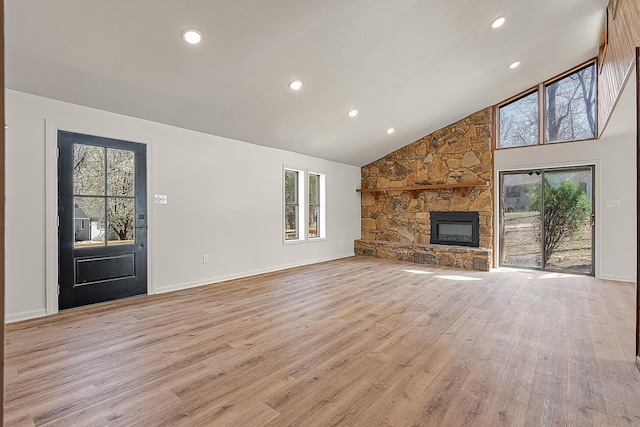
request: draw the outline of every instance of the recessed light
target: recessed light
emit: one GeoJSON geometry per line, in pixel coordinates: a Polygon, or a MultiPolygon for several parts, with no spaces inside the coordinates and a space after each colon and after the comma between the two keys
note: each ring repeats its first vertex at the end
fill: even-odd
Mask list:
{"type": "Polygon", "coordinates": [[[512,63],[511,63],[508,68],[513,69],[517,68],[520,64],[520,61],[516,61],[512,63]]]}
{"type": "Polygon", "coordinates": [[[298,91],[303,85],[303,82],[300,80],[295,80],[291,82],[290,81],[289,87],[290,89],[298,91]]]}
{"type": "Polygon", "coordinates": [[[393,134],[395,131],[395,129],[393,128],[388,128],[386,131],[387,134],[393,134]]]}
{"type": "Polygon", "coordinates": [[[492,29],[496,29],[500,27],[505,23],[506,19],[505,17],[498,17],[491,23],[491,27],[492,29]]]}
{"type": "Polygon", "coordinates": [[[202,33],[199,30],[195,29],[188,29],[184,31],[183,30],[182,36],[183,40],[188,43],[194,45],[198,44],[202,41],[203,37],[202,33]]]}
{"type": "Polygon", "coordinates": [[[356,109],[352,109],[350,110],[349,110],[347,114],[348,114],[349,117],[356,117],[358,113],[358,110],[356,109]]]}

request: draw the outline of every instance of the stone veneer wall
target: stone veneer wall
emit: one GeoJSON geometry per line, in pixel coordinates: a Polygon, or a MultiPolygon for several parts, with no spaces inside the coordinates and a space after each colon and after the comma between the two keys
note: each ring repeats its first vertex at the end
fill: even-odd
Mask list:
{"type": "MultiPolygon", "coordinates": [[[[491,249],[493,245],[493,197],[492,108],[487,108],[422,138],[361,168],[362,188],[377,188],[464,182],[489,181],[491,185],[486,188],[467,188],[465,197],[458,189],[420,190],[416,199],[410,191],[393,191],[378,193],[378,199],[371,193],[362,193],[361,220],[362,241],[377,241],[397,243],[404,247],[430,245],[430,211],[478,211],[480,219],[480,248],[491,249]]],[[[356,241],[356,253],[362,254],[362,250],[356,241]]],[[[398,259],[407,259],[405,255],[397,255],[398,259]]]]}

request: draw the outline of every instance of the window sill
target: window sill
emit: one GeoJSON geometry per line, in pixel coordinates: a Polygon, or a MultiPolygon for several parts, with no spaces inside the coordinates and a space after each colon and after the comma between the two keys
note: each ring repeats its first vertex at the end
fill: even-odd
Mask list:
{"type": "Polygon", "coordinates": [[[307,240],[305,239],[292,239],[290,240],[284,240],[283,243],[284,246],[292,245],[303,244],[307,242],[307,240]]]}

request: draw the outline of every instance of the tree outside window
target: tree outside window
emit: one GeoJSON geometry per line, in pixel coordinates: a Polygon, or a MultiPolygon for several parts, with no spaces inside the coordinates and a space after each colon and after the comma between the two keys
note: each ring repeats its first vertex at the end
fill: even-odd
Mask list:
{"type": "Polygon", "coordinates": [[[503,148],[521,146],[534,145],[538,143],[538,91],[528,94],[499,108],[499,128],[498,147],[503,148]]]}
{"type": "Polygon", "coordinates": [[[505,148],[568,141],[575,141],[596,138],[596,65],[594,61],[584,66],[562,77],[545,84],[539,84],[538,88],[516,99],[498,107],[497,115],[498,125],[497,148],[505,148]],[[539,102],[542,92],[544,96],[544,108],[540,116],[538,109],[539,102]],[[542,125],[542,132],[538,132],[542,125]],[[541,142],[542,134],[544,138],[541,142]]]}
{"type": "Polygon", "coordinates": [[[300,238],[299,215],[299,179],[300,172],[295,170],[285,169],[285,190],[285,213],[284,217],[285,223],[285,240],[295,240],[300,238]]]}
{"type": "Polygon", "coordinates": [[[321,191],[320,187],[321,183],[321,178],[319,174],[309,173],[309,221],[308,225],[309,233],[309,238],[316,238],[321,236],[323,231],[321,225],[321,212],[320,197],[321,191]]]}
{"type": "Polygon", "coordinates": [[[595,111],[595,64],[593,63],[545,86],[545,115],[546,119],[545,134],[545,142],[573,141],[594,138],[596,134],[595,111]]]}
{"type": "MultiPolygon", "coordinates": [[[[104,244],[120,244],[133,243],[135,237],[134,228],[134,205],[135,189],[134,171],[135,157],[133,151],[100,147],[81,144],[74,144],[73,148],[74,174],[74,212],[76,224],[87,219],[90,223],[90,233],[77,233],[75,237],[75,247],[95,246],[97,242],[104,244]]],[[[78,225],[77,230],[82,231],[82,226],[78,225]]]]}

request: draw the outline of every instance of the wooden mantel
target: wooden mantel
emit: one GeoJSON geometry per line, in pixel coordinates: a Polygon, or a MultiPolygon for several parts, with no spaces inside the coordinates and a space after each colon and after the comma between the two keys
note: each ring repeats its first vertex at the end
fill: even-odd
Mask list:
{"type": "Polygon", "coordinates": [[[479,182],[452,183],[440,184],[419,185],[400,187],[376,188],[360,188],[355,191],[360,192],[366,192],[373,193],[375,198],[378,199],[378,194],[382,192],[395,191],[412,191],[414,198],[418,198],[418,191],[425,190],[431,190],[452,188],[454,189],[459,188],[463,197],[466,196],[466,188],[473,187],[490,187],[490,181],[481,181],[479,182]]]}

